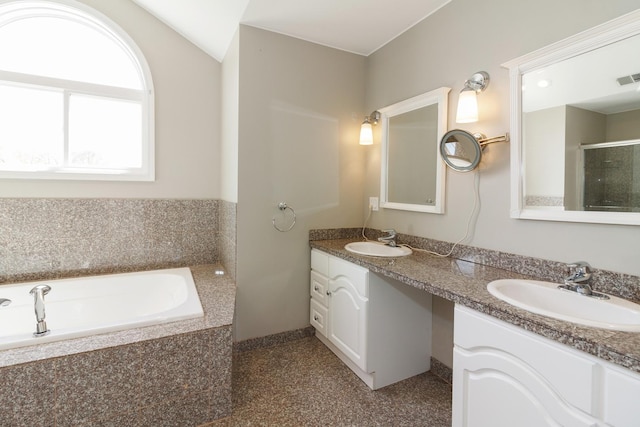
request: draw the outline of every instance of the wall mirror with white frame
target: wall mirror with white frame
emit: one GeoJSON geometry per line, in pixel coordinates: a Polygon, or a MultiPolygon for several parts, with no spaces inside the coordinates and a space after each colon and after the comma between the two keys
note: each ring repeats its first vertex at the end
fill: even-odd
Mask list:
{"type": "Polygon", "coordinates": [[[437,89],[380,109],[382,138],[381,149],[381,207],[385,208],[442,214],[444,212],[445,182],[445,168],[439,154],[439,142],[446,131],[448,96],[450,88],[442,87],[437,89]]]}
{"type": "Polygon", "coordinates": [[[640,54],[640,9],[549,46],[503,64],[510,72],[511,114],[511,216],[515,218],[560,221],[621,224],[640,224],[640,54]]]}

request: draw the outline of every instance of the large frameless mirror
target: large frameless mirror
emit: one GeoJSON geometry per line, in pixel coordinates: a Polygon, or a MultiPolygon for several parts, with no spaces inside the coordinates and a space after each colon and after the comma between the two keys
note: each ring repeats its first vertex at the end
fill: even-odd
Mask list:
{"type": "Polygon", "coordinates": [[[444,204],[445,170],[438,153],[439,142],[446,130],[447,118],[447,101],[450,88],[443,87],[378,110],[381,114],[382,147],[381,160],[381,207],[395,209],[434,213],[444,213],[444,204]]]}
{"type": "Polygon", "coordinates": [[[512,189],[511,216],[517,218],[619,224],[640,224],[640,54],[640,14],[639,10],[507,63],[511,79],[511,129],[513,141],[511,157],[512,189]]]}

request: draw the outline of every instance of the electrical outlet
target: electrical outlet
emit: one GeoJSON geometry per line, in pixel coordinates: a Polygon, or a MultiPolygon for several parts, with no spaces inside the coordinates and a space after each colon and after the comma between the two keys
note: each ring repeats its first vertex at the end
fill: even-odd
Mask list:
{"type": "Polygon", "coordinates": [[[369,200],[369,205],[371,210],[374,211],[378,211],[379,209],[379,201],[378,197],[370,197],[369,200]]]}

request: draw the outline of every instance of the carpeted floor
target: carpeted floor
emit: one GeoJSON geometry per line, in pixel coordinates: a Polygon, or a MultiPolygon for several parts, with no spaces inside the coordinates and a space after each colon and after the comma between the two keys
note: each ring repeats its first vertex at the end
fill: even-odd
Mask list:
{"type": "Polygon", "coordinates": [[[375,391],[371,390],[328,349],[313,336],[271,347],[235,353],[233,372],[233,415],[206,425],[206,427],[233,426],[419,426],[438,427],[451,426],[451,386],[431,373],[426,373],[375,391]]]}

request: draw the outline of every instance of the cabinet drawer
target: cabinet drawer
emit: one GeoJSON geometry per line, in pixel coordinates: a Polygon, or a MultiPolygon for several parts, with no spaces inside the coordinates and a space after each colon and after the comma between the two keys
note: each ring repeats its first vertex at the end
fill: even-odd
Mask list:
{"type": "Polygon", "coordinates": [[[310,324],[315,328],[317,332],[326,337],[327,335],[327,308],[319,303],[315,300],[311,298],[310,307],[310,324]]]}
{"type": "Polygon", "coordinates": [[[311,269],[316,271],[326,276],[330,275],[329,274],[329,255],[320,251],[316,249],[312,249],[311,254],[311,269]]]}
{"type": "Polygon", "coordinates": [[[555,391],[572,405],[588,413],[592,413],[594,409],[591,393],[596,381],[595,374],[598,369],[597,364],[585,355],[577,351],[507,323],[467,308],[455,305],[454,340],[455,346],[472,351],[490,351],[508,357],[524,366],[549,383],[555,391]]]}
{"type": "Polygon", "coordinates": [[[354,264],[332,256],[329,259],[329,273],[328,277],[333,280],[335,280],[342,276],[348,278],[348,280],[356,289],[359,295],[362,297],[368,298],[369,294],[368,289],[368,280],[369,270],[354,264]]]}
{"type": "Polygon", "coordinates": [[[310,294],[312,299],[316,300],[326,307],[328,304],[328,297],[327,293],[328,289],[328,278],[325,276],[313,270],[310,277],[310,294]]]}

